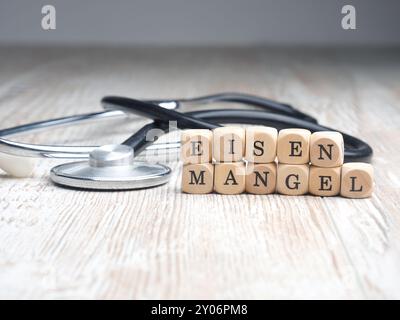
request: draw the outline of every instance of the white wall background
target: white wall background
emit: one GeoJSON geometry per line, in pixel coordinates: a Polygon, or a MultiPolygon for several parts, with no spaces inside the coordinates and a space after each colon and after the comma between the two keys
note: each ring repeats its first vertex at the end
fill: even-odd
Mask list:
{"type": "Polygon", "coordinates": [[[227,0],[93,0],[0,0],[0,44],[59,45],[118,45],[137,46],[152,45],[156,46],[173,45],[185,46],[200,45],[220,46],[227,45],[350,45],[400,45],[400,0],[227,0]],[[41,7],[47,3],[56,6],[57,18],[57,29],[53,31],[45,31],[41,29],[41,7]],[[341,7],[346,4],[355,5],[357,12],[357,30],[346,31],[341,28],[341,7]]]}

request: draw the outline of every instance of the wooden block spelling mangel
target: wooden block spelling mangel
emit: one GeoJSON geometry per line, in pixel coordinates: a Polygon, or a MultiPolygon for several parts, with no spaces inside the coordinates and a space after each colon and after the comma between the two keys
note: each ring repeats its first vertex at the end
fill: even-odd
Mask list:
{"type": "Polygon", "coordinates": [[[341,196],[351,198],[363,198],[370,197],[372,193],[374,185],[374,177],[373,168],[370,164],[366,163],[355,163],[346,163],[342,166],[341,179],[341,190],[340,192],[341,196]]]}
{"type": "Polygon", "coordinates": [[[338,132],[326,131],[311,133],[310,142],[310,158],[311,164],[316,166],[323,167],[337,167],[342,165],[344,161],[344,145],[343,138],[342,134],[338,132]]]}
{"type": "Polygon", "coordinates": [[[279,131],[277,146],[277,155],[279,163],[290,164],[305,164],[309,162],[309,145],[311,133],[309,130],[303,129],[284,129],[279,131]]]}
{"type": "Polygon", "coordinates": [[[277,175],[276,163],[272,162],[273,163],[260,164],[248,163],[247,172],[245,181],[246,187],[246,192],[254,194],[270,194],[275,192],[276,186],[276,173],[277,175]]]}
{"type": "Polygon", "coordinates": [[[184,164],[208,163],[212,161],[212,143],[213,135],[211,130],[203,129],[190,129],[188,130],[184,130],[181,135],[181,157],[184,164]]]}
{"type": "Polygon", "coordinates": [[[275,161],[276,155],[277,133],[277,129],[271,127],[259,126],[252,127],[246,128],[246,139],[245,156],[246,160],[255,163],[270,163],[275,161]]]}
{"type": "Polygon", "coordinates": [[[281,194],[288,195],[302,195],[308,193],[309,175],[309,165],[307,164],[294,165],[284,164],[278,164],[277,177],[277,192],[281,194]]]}
{"type": "Polygon", "coordinates": [[[202,164],[189,164],[183,166],[182,175],[182,191],[186,193],[197,194],[205,194],[213,192],[214,174],[214,166],[209,163],[204,163],[202,164]]]}
{"type": "Polygon", "coordinates": [[[338,195],[340,191],[341,179],[341,167],[324,168],[311,165],[309,175],[309,193],[319,196],[333,196],[338,195]]]}
{"type": "Polygon", "coordinates": [[[214,159],[218,162],[234,162],[241,161],[243,157],[244,153],[245,143],[245,129],[238,127],[229,126],[217,128],[213,130],[213,155],[214,159]]]}
{"type": "Polygon", "coordinates": [[[215,165],[214,189],[217,193],[224,194],[239,194],[245,192],[245,183],[246,167],[244,162],[234,162],[232,163],[219,163],[215,165]]]}

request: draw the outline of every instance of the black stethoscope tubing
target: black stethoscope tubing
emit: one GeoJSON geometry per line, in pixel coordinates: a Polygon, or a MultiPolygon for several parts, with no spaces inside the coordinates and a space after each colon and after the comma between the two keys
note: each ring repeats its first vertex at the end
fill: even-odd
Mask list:
{"type": "MultiPolygon", "coordinates": [[[[338,131],[324,126],[317,123],[315,119],[305,114],[298,111],[290,106],[280,108],[283,104],[272,102],[276,105],[270,105],[264,101],[271,102],[263,98],[263,102],[260,106],[270,112],[258,110],[228,109],[221,109],[194,111],[182,113],[174,110],[169,110],[155,104],[123,97],[107,96],[102,99],[102,103],[105,109],[116,109],[125,111],[154,120],[154,122],[145,125],[122,144],[133,146],[136,156],[154,141],[148,140],[148,133],[154,129],[162,129],[167,134],[169,127],[169,121],[176,121],[178,129],[214,129],[226,123],[251,124],[270,126],[277,128],[278,130],[286,128],[302,128],[310,130],[311,132],[322,131],[338,131]]],[[[368,144],[361,140],[345,133],[341,132],[343,134],[345,147],[345,162],[353,162],[360,161],[369,162],[372,156],[373,150],[368,144]]]]}

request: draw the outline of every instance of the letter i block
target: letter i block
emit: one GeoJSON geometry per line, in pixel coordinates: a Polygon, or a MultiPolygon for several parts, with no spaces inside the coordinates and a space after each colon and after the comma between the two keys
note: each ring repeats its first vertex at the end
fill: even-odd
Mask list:
{"type": "Polygon", "coordinates": [[[370,164],[364,163],[355,163],[346,163],[342,166],[341,179],[341,196],[349,198],[363,198],[370,197],[373,191],[374,183],[374,177],[373,168],[370,164]]]}
{"type": "Polygon", "coordinates": [[[323,167],[338,167],[342,165],[344,161],[344,143],[342,134],[338,132],[326,131],[311,133],[310,142],[310,158],[311,164],[316,166],[323,167]]]}
{"type": "Polygon", "coordinates": [[[204,163],[202,164],[189,164],[183,166],[182,177],[182,191],[186,193],[197,194],[205,194],[213,192],[214,174],[214,166],[209,163],[204,163]]]}
{"type": "Polygon", "coordinates": [[[245,182],[246,168],[244,162],[236,162],[232,163],[219,163],[215,165],[215,170],[214,189],[217,193],[224,194],[239,194],[245,192],[245,182]]]}
{"type": "Polygon", "coordinates": [[[325,168],[314,166],[310,166],[309,181],[309,192],[314,195],[321,196],[333,196],[338,195],[340,191],[341,181],[341,167],[325,168]]]}
{"type": "Polygon", "coordinates": [[[277,155],[279,163],[290,164],[305,164],[309,162],[309,147],[311,132],[305,129],[284,129],[280,131],[278,136],[277,151],[277,155]]]}
{"type": "Polygon", "coordinates": [[[278,164],[277,177],[277,192],[281,194],[288,195],[302,195],[308,193],[309,177],[309,166],[304,164],[299,165],[278,164]]]}
{"type": "Polygon", "coordinates": [[[273,163],[261,164],[248,163],[247,169],[247,173],[245,181],[246,185],[246,192],[254,194],[267,194],[274,193],[276,188],[276,178],[277,174],[276,163],[272,162],[273,163]]]}
{"type": "Polygon", "coordinates": [[[212,131],[205,129],[190,129],[188,130],[184,130],[181,135],[181,157],[184,164],[208,163],[212,161],[212,131]]]}
{"type": "Polygon", "coordinates": [[[217,128],[213,130],[213,155],[214,159],[218,162],[234,162],[241,161],[243,157],[244,153],[245,143],[245,129],[238,127],[232,127],[229,126],[217,128]]]}
{"type": "Polygon", "coordinates": [[[277,134],[277,129],[271,127],[257,126],[246,128],[246,148],[245,156],[246,160],[255,163],[270,163],[275,161],[276,155],[277,134]]]}

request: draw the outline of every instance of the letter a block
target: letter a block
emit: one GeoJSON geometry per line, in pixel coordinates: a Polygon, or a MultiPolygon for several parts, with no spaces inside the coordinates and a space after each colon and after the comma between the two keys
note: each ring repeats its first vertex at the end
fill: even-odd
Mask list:
{"type": "Polygon", "coordinates": [[[311,134],[310,141],[310,158],[311,164],[316,166],[323,167],[338,167],[342,165],[344,160],[344,144],[343,137],[341,133],[337,132],[322,131],[311,134]]]}
{"type": "Polygon", "coordinates": [[[257,126],[246,128],[246,147],[245,156],[246,160],[255,163],[270,163],[275,161],[276,155],[277,134],[277,130],[271,127],[257,126]]]}
{"type": "Polygon", "coordinates": [[[309,175],[309,166],[304,164],[302,165],[297,165],[279,164],[277,172],[277,192],[281,194],[288,195],[302,195],[308,193],[309,175]]]}
{"type": "Polygon", "coordinates": [[[341,196],[349,198],[363,198],[370,197],[372,193],[374,184],[374,177],[373,168],[370,164],[364,163],[355,163],[346,163],[342,166],[341,181],[341,196]]]}
{"type": "Polygon", "coordinates": [[[215,165],[215,170],[214,189],[217,193],[224,194],[239,194],[245,192],[245,182],[246,168],[244,162],[237,162],[233,163],[219,163],[215,165]]]}
{"type": "Polygon", "coordinates": [[[333,196],[338,195],[340,191],[341,179],[341,167],[325,168],[318,167],[314,166],[310,166],[309,181],[309,192],[314,195],[321,196],[333,196]]]}
{"type": "Polygon", "coordinates": [[[277,152],[278,162],[286,164],[304,164],[309,163],[309,145],[311,133],[309,130],[303,129],[284,129],[279,131],[278,139],[277,152]]]}
{"type": "Polygon", "coordinates": [[[203,129],[191,129],[187,130],[184,130],[181,135],[181,157],[184,164],[188,164],[207,163],[212,161],[212,139],[213,135],[211,130],[203,129]]]}
{"type": "Polygon", "coordinates": [[[182,191],[187,193],[196,194],[202,194],[211,193],[213,190],[214,170],[214,166],[208,162],[203,164],[189,164],[183,166],[182,175],[182,191]]]}
{"type": "Polygon", "coordinates": [[[247,170],[246,181],[246,192],[254,194],[267,194],[274,193],[276,188],[276,164],[273,162],[266,164],[258,164],[248,163],[247,170]]]}
{"type": "Polygon", "coordinates": [[[238,127],[231,127],[222,127],[214,129],[213,132],[214,137],[213,140],[213,156],[216,162],[234,162],[241,161],[243,157],[244,153],[245,143],[245,129],[238,127]]]}

